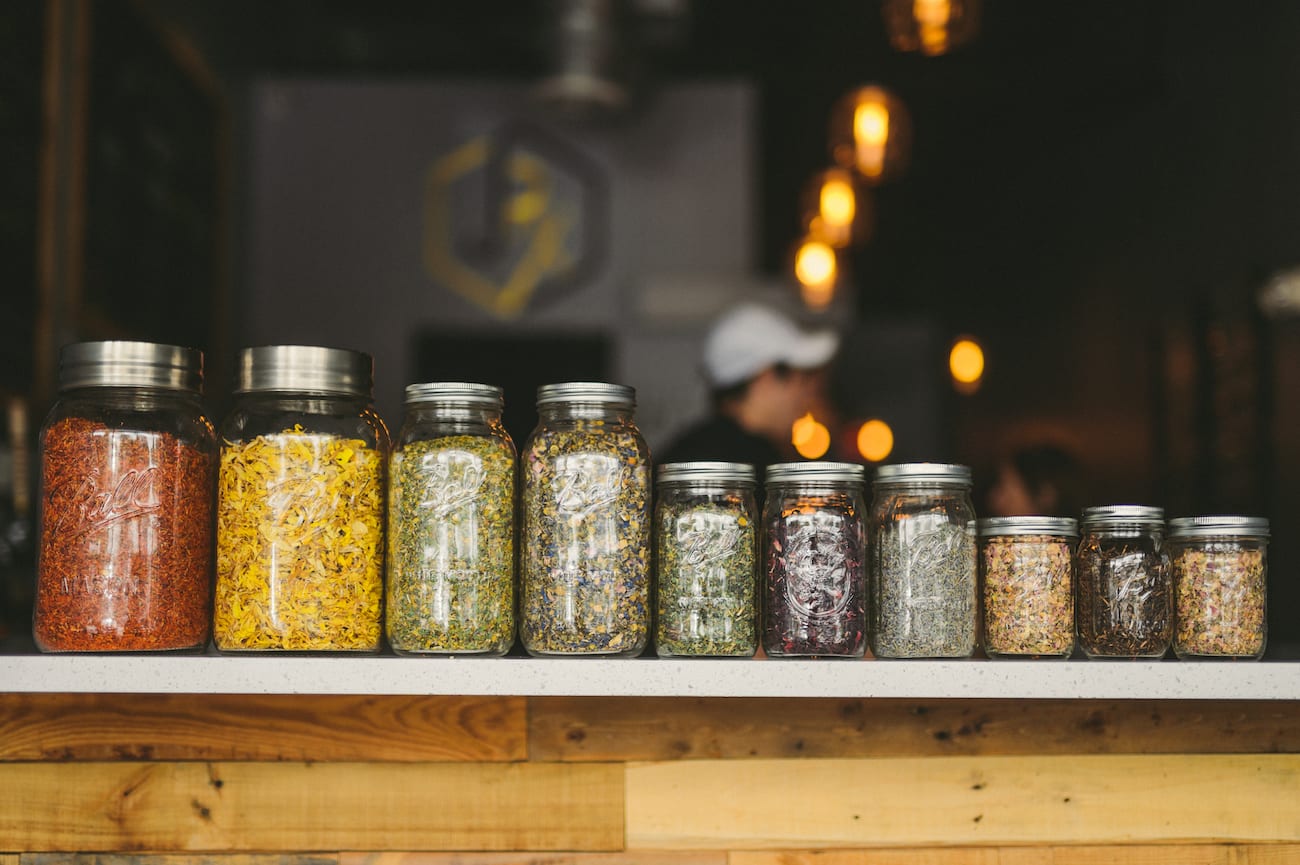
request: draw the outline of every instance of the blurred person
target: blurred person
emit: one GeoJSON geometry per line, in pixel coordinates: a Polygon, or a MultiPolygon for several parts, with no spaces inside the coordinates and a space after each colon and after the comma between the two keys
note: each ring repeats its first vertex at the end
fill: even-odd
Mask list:
{"type": "Polygon", "coordinates": [[[657,464],[705,460],[753,463],[761,473],[764,466],[787,459],[791,451],[791,432],[794,422],[814,408],[825,389],[826,369],[839,347],[839,335],[832,331],[805,331],[787,316],[770,307],[748,302],[725,313],[713,324],[704,342],[703,373],[711,392],[712,413],[679,435],[656,459],[657,464]]]}
{"type": "Polygon", "coordinates": [[[1081,505],[1079,498],[1080,469],[1077,459],[1063,448],[1050,444],[1035,444],[1017,449],[999,464],[996,478],[987,495],[991,516],[1015,516],[1030,515],[1079,517],[1081,505]]]}

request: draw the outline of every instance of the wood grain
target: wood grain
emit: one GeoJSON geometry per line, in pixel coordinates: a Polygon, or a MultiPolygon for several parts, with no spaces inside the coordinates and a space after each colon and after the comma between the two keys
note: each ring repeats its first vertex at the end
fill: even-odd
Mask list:
{"type": "Polygon", "coordinates": [[[21,865],[338,865],[338,855],[304,854],[146,854],[117,853],[32,853],[21,856],[21,865]]]}
{"type": "Polygon", "coordinates": [[[253,696],[211,695],[0,694],[0,761],[147,760],[359,761],[394,762],[465,761],[483,762],[523,760],[526,755],[526,722],[524,698],[480,697],[315,696],[297,695],[253,696]]]}
{"type": "Polygon", "coordinates": [[[344,850],[612,850],[623,848],[623,767],[600,765],[428,763],[424,764],[360,763],[12,763],[0,765],[0,838],[13,849],[25,851],[212,851],[307,852],[344,850]]]}
{"type": "Polygon", "coordinates": [[[1027,847],[872,849],[845,851],[787,851],[777,852],[749,851],[730,853],[728,865],[1277,865],[1300,862],[1300,845],[1114,845],[1086,847],[1027,847]]]}
{"type": "Polygon", "coordinates": [[[1300,753],[1300,701],[1156,701],[799,699],[611,699],[607,698],[529,698],[529,756],[536,760],[581,761],[810,757],[873,757],[1023,754],[1188,753],[1300,753]]]}
{"type": "Polygon", "coordinates": [[[342,853],[338,865],[728,865],[726,852],[720,851],[628,851],[611,853],[453,853],[424,852],[342,853]]]}
{"type": "Polygon", "coordinates": [[[1262,842],[1300,842],[1300,755],[1096,755],[1076,756],[901,758],[859,760],[773,760],[687,761],[629,765],[626,772],[627,847],[653,849],[757,849],[959,845],[1262,842]]]}

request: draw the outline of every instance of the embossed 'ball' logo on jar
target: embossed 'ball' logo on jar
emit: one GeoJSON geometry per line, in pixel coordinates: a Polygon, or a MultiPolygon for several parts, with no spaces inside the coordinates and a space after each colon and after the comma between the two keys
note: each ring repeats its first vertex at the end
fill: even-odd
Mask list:
{"type": "Polygon", "coordinates": [[[576,454],[557,457],[556,462],[556,505],[559,512],[571,515],[586,515],[616,502],[620,491],[621,471],[619,460],[615,457],[601,454],[576,454]]]}
{"type": "Polygon", "coordinates": [[[850,554],[840,522],[820,514],[790,516],[787,539],[785,595],[790,607],[798,614],[814,620],[836,617],[844,612],[850,601],[848,562],[850,554]]]}
{"type": "Polygon", "coordinates": [[[443,517],[473,502],[484,482],[486,475],[481,458],[474,454],[464,451],[446,451],[424,456],[422,469],[426,473],[426,484],[420,506],[430,509],[435,517],[443,517]]]}

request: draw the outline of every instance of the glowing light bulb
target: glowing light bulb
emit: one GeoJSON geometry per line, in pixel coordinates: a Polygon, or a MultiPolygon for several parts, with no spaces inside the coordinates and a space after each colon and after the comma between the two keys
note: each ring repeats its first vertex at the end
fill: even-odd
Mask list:
{"type": "Polygon", "coordinates": [[[843,177],[831,176],[826,179],[821,188],[819,199],[819,213],[824,227],[831,228],[849,227],[856,216],[856,197],[851,183],[843,177]]]}
{"type": "Polygon", "coordinates": [[[871,419],[862,424],[857,435],[857,447],[862,457],[873,462],[879,462],[887,458],[892,451],[894,443],[894,436],[892,430],[887,423],[878,419],[871,419]]]}
{"type": "Polygon", "coordinates": [[[950,371],[954,380],[959,384],[968,386],[977,384],[981,379],[984,371],[985,361],[983,351],[979,344],[970,339],[959,339],[953,346],[950,352],[949,361],[950,371]]]}
{"type": "Polygon", "coordinates": [[[829,449],[830,443],[830,434],[826,426],[818,421],[809,413],[795,421],[792,427],[792,433],[791,440],[797,452],[805,459],[817,459],[824,455],[829,449]]]}
{"type": "Polygon", "coordinates": [[[818,240],[808,239],[802,243],[796,254],[795,261],[795,275],[800,284],[807,287],[819,287],[833,284],[837,273],[837,265],[835,253],[829,245],[818,240]]]}
{"type": "Polygon", "coordinates": [[[855,141],[860,145],[883,146],[889,137],[889,113],[887,107],[879,101],[872,100],[859,103],[855,110],[854,119],[854,129],[855,141]]]}

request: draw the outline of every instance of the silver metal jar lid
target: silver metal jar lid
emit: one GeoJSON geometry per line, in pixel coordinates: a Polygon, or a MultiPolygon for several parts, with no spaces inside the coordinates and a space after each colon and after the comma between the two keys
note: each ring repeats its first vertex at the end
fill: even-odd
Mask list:
{"type": "Polygon", "coordinates": [[[1085,508],[1081,522],[1084,529],[1094,526],[1109,526],[1127,524],[1134,524],[1160,526],[1164,524],[1164,510],[1160,507],[1137,505],[1111,505],[1085,508]]]}
{"type": "Polygon", "coordinates": [[[757,474],[754,466],[746,463],[701,461],[693,462],[671,463],[660,465],[657,470],[658,483],[693,482],[713,482],[753,486],[757,484],[757,474]]]}
{"type": "Polygon", "coordinates": [[[1079,535],[1078,523],[1076,519],[1034,515],[1032,516],[1021,516],[982,518],[977,521],[977,529],[980,537],[1046,535],[1077,539],[1079,535]]]}
{"type": "Polygon", "coordinates": [[[373,360],[369,354],[343,349],[294,345],[270,345],[242,349],[239,355],[236,393],[263,392],[277,392],[371,397],[373,385],[373,360]]]}
{"type": "Polygon", "coordinates": [[[970,486],[972,482],[972,473],[970,467],[956,464],[932,463],[905,463],[881,466],[876,470],[875,483],[882,484],[929,482],[970,486]]]}
{"type": "Polygon", "coordinates": [[[145,342],[123,341],[98,341],[76,343],[64,346],[60,353],[59,383],[61,391],[85,387],[145,387],[202,393],[203,355],[198,349],[145,342]]]}
{"type": "Polygon", "coordinates": [[[1169,537],[1188,538],[1231,537],[1262,537],[1266,538],[1270,536],[1270,524],[1267,518],[1252,517],[1235,515],[1212,515],[1204,516],[1175,518],[1169,521],[1169,537]]]}
{"type": "Polygon", "coordinates": [[[598,382],[566,382],[539,386],[537,397],[537,405],[558,402],[591,402],[635,407],[635,389],[630,386],[598,382]]]}
{"type": "Polygon", "coordinates": [[[776,484],[796,482],[845,482],[859,484],[865,484],[865,470],[863,466],[854,463],[832,462],[815,462],[810,461],[772,464],[766,468],[765,479],[768,484],[776,484]]]}
{"type": "Polygon", "coordinates": [[[505,403],[502,387],[476,383],[460,382],[428,382],[408,385],[405,389],[405,403],[409,405],[434,402],[449,403],[468,403],[499,408],[505,403]]]}

